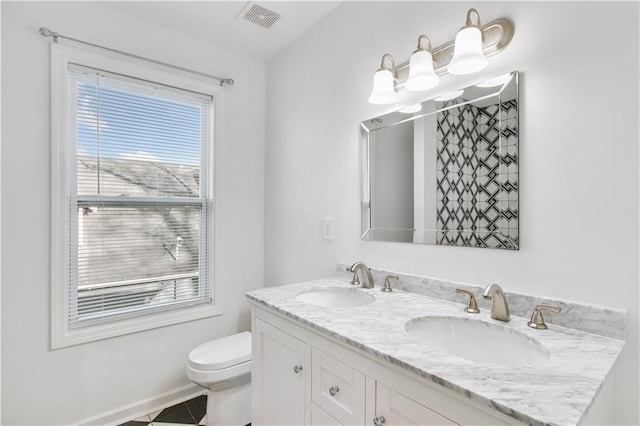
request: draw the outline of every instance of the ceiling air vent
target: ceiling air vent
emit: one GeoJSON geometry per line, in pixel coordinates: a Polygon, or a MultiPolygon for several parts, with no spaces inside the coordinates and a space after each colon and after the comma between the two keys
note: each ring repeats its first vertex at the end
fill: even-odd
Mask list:
{"type": "Polygon", "coordinates": [[[250,6],[246,12],[243,16],[243,19],[248,21],[259,25],[266,28],[269,28],[279,20],[281,16],[274,12],[253,3],[250,6]]]}

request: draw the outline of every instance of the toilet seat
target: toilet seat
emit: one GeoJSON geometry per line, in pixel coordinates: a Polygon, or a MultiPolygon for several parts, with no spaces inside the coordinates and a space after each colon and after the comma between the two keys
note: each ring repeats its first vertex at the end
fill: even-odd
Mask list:
{"type": "MultiPolygon", "coordinates": [[[[193,349],[190,353],[188,359],[188,364],[190,369],[202,371],[234,370],[229,367],[239,366],[240,364],[247,363],[250,367],[251,355],[251,332],[243,332],[205,343],[193,349]]],[[[243,366],[237,370],[245,370],[248,366],[243,366]]]]}
{"type": "MultiPolygon", "coordinates": [[[[242,382],[250,380],[250,376],[252,364],[250,361],[239,364],[223,369],[206,371],[195,369],[190,366],[187,370],[187,377],[194,382],[206,388],[210,389],[217,384],[223,383],[229,381],[238,381],[242,382]]],[[[226,383],[223,385],[227,387],[226,383]]]]}

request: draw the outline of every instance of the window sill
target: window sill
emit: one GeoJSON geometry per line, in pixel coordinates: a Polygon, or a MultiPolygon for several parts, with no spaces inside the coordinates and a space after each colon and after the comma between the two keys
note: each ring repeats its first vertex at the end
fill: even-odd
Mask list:
{"type": "Polygon", "coordinates": [[[170,311],[164,311],[134,318],[78,328],[69,329],[66,325],[57,330],[55,323],[52,331],[51,348],[53,350],[134,333],[215,316],[221,315],[222,311],[210,304],[182,308],[170,311]]]}

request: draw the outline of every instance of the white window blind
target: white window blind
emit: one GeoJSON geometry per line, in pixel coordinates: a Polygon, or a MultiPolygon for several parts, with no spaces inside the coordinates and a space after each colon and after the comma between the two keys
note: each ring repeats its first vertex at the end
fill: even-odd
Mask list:
{"type": "Polygon", "coordinates": [[[80,326],[165,309],[212,302],[212,148],[213,98],[209,96],[81,66],[69,65],[68,84],[71,139],[75,146],[69,153],[73,170],[68,173],[68,192],[70,196],[69,238],[68,321],[71,326],[80,326]]]}

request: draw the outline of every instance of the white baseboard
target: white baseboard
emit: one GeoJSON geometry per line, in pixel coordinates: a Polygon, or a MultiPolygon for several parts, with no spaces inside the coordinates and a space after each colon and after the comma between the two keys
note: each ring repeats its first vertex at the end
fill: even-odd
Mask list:
{"type": "Polygon", "coordinates": [[[73,423],[75,425],[118,425],[145,415],[193,398],[206,393],[206,390],[194,384],[190,384],[181,387],[113,409],[78,421],[73,423]]]}

